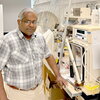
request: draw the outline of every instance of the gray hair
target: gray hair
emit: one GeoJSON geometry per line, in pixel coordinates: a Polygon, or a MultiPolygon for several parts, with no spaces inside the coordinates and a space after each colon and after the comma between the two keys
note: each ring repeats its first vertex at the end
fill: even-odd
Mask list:
{"type": "Polygon", "coordinates": [[[37,11],[33,10],[33,8],[25,8],[19,13],[18,17],[21,21],[22,20],[24,16],[23,17],[24,13],[31,12],[36,14],[36,12],[37,11]]]}

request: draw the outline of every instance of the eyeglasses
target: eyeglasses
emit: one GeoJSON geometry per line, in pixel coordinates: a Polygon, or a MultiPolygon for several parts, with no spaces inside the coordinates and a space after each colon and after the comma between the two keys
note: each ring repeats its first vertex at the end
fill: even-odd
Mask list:
{"type": "Polygon", "coordinates": [[[28,20],[24,21],[21,21],[28,25],[32,23],[33,24],[37,24],[37,21],[33,21],[28,20]]]}

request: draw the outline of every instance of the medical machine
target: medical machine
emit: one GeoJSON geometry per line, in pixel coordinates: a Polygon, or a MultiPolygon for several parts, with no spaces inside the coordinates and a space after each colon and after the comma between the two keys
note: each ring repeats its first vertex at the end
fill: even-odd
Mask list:
{"type": "Polygon", "coordinates": [[[100,93],[100,26],[86,25],[77,25],[73,26],[73,39],[70,43],[76,64],[77,70],[78,68],[80,78],[81,80],[84,84],[83,87],[85,88],[81,91],[83,91],[88,95],[93,95],[99,93],[100,93]]]}
{"type": "MultiPolygon", "coordinates": [[[[74,84],[74,85],[71,85],[74,87],[72,90],[72,87],[68,87],[65,89],[70,96],[70,97],[82,95],[80,94],[83,93],[88,96],[93,95],[99,94],[100,92],[100,26],[86,25],[74,25],[72,26],[71,26],[73,30],[72,38],[69,41],[67,38],[67,42],[69,42],[69,47],[70,45],[69,51],[69,55],[72,55],[74,59],[71,59],[70,61],[70,77],[62,75],[63,77],[71,81],[68,83],[74,84]],[[78,84],[80,85],[78,86],[80,89],[79,91],[73,92],[73,90],[74,88],[74,91],[76,86],[75,81],[77,81],[77,80],[81,81],[82,85],[78,84]],[[74,83],[70,80],[75,79],[74,83]],[[76,74],[75,76],[77,70],[78,72],[77,76],[76,74]],[[75,62],[75,67],[74,64],[75,62]],[[74,67],[76,68],[75,70],[74,67]],[[70,52],[71,50],[71,54],[70,52]]],[[[79,99],[77,100],[81,100],[81,99],[79,99]]],[[[83,98],[82,100],[85,100],[83,98]]],[[[71,56],[69,57],[71,58],[71,56]]]]}
{"type": "Polygon", "coordinates": [[[76,63],[79,68],[80,65],[81,69],[81,76],[80,76],[83,81],[84,79],[84,82],[92,82],[97,81],[100,76],[100,60],[99,62],[100,58],[100,26],[84,25],[76,25],[74,26],[73,27],[73,38],[72,43],[69,44],[71,44],[73,53],[75,57],[76,63]]]}

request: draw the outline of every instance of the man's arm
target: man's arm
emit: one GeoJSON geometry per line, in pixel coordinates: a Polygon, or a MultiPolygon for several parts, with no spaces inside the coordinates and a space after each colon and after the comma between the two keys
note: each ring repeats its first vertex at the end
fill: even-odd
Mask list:
{"type": "Polygon", "coordinates": [[[6,93],[4,89],[4,87],[2,75],[1,70],[0,73],[0,100],[8,100],[7,97],[6,93]]]}
{"type": "Polygon", "coordinates": [[[59,68],[58,68],[54,58],[53,56],[48,56],[50,57],[46,58],[46,60],[50,66],[54,73],[55,74],[57,83],[61,85],[61,86],[65,85],[66,86],[67,85],[67,81],[61,77],[61,75],[59,71],[59,68]]]}

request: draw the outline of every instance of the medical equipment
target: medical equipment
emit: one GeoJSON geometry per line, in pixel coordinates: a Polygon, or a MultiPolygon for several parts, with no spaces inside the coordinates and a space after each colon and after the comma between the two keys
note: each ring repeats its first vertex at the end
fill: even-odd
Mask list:
{"type": "Polygon", "coordinates": [[[76,66],[78,70],[79,76],[81,80],[81,82],[85,83],[82,85],[84,86],[80,86],[83,93],[85,93],[87,95],[94,95],[100,93],[100,80],[97,79],[100,78],[100,60],[99,62],[100,58],[100,26],[86,25],[76,25],[72,26],[73,28],[73,36],[71,41],[69,42],[72,52],[73,55],[75,60],[76,66]]]}

